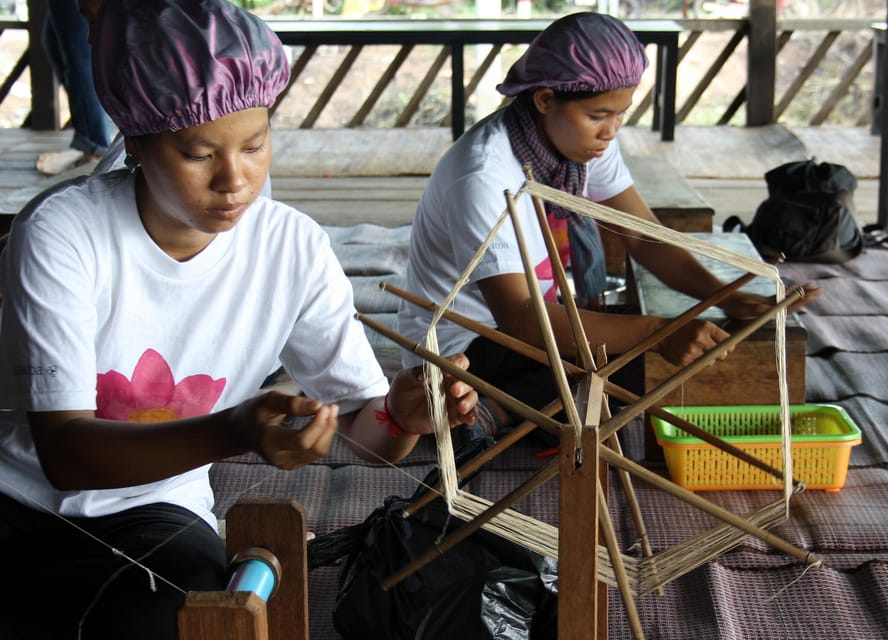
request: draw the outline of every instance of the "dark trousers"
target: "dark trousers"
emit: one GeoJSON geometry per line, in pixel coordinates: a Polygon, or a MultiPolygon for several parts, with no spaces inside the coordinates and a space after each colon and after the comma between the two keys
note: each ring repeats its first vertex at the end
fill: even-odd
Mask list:
{"type": "Polygon", "coordinates": [[[224,543],[212,528],[190,511],[170,504],[153,504],[102,517],[65,519],[28,508],[0,493],[0,541],[7,551],[3,562],[5,578],[0,589],[0,615],[15,640],[121,639],[134,640],[176,640],[176,612],[189,590],[218,590],[226,588],[226,553],[224,543]],[[157,573],[153,580],[146,570],[119,556],[115,549],[157,573]]]}
{"type": "MultiPolygon", "coordinates": [[[[483,337],[477,337],[465,351],[470,363],[469,371],[535,409],[541,409],[559,397],[554,377],[548,365],[541,364],[483,337]]],[[[639,395],[643,392],[643,359],[639,356],[609,378],[612,382],[639,395]]],[[[545,442],[551,444],[555,439],[539,429],[533,432],[540,435],[545,442]]],[[[618,410],[621,404],[612,402],[612,411],[618,410]]],[[[565,416],[561,413],[554,419],[565,421],[565,416]]]]}

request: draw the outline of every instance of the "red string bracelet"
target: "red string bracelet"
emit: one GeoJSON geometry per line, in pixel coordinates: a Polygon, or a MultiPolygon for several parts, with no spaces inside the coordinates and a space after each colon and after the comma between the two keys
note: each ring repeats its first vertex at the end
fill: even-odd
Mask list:
{"type": "Polygon", "coordinates": [[[384,410],[374,410],[375,416],[377,423],[386,425],[388,433],[392,438],[407,434],[410,435],[414,435],[400,427],[394,420],[388,410],[387,404],[388,398],[388,393],[384,398],[384,410]]]}

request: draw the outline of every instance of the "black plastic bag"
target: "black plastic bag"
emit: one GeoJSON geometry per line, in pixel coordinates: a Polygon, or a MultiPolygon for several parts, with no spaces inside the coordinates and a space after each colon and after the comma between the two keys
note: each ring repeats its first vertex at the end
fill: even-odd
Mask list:
{"type": "MultiPolygon", "coordinates": [[[[363,522],[363,540],[351,552],[341,571],[338,597],[333,613],[334,628],[346,639],[375,640],[548,640],[557,638],[557,563],[485,531],[478,531],[388,591],[382,589],[382,582],[414,559],[426,553],[445,535],[464,523],[448,514],[440,497],[407,519],[401,512],[411,501],[392,495],[363,522]]],[[[434,471],[423,485],[432,485],[438,480],[434,471]]]]}

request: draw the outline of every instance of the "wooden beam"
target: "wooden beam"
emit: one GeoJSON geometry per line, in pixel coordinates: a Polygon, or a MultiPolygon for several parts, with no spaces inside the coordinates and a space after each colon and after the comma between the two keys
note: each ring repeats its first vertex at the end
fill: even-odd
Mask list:
{"type": "Polygon", "coordinates": [[[42,45],[42,37],[47,8],[47,0],[28,0],[29,23],[28,28],[29,43],[28,48],[28,61],[30,68],[31,90],[31,113],[28,119],[28,126],[35,130],[57,130],[61,129],[59,94],[59,82],[55,75],[50,61],[42,45]]]}
{"type": "Polygon", "coordinates": [[[747,126],[759,126],[773,123],[776,76],[776,4],[777,0],[751,0],[749,6],[748,64],[747,99],[747,126]]]}
{"type": "Polygon", "coordinates": [[[179,637],[186,640],[221,638],[228,640],[268,640],[267,617],[266,603],[258,596],[252,592],[208,591],[188,592],[184,606],[179,609],[177,621],[179,637]]]}
{"type": "Polygon", "coordinates": [[[562,429],[559,451],[560,462],[559,551],[558,639],[563,640],[575,640],[606,639],[607,604],[607,600],[598,589],[597,578],[599,569],[596,536],[591,534],[599,529],[598,511],[599,448],[597,432],[585,428],[578,443],[574,429],[562,429]],[[577,460],[577,451],[582,452],[582,461],[577,460]]]}
{"type": "Polygon", "coordinates": [[[253,498],[240,500],[231,508],[226,516],[226,539],[229,556],[249,547],[260,546],[271,552],[281,564],[282,574],[279,587],[267,604],[268,616],[268,640],[307,640],[309,636],[306,537],[305,513],[302,506],[296,501],[267,498],[253,498]]]}
{"type": "MultiPolygon", "coordinates": [[[[878,97],[881,101],[881,112],[880,123],[881,135],[880,158],[880,176],[878,190],[878,201],[877,222],[882,229],[888,230],[888,145],[886,141],[888,137],[888,115],[884,105],[885,95],[878,97]]],[[[881,84],[883,92],[888,90],[888,54],[886,54],[885,31],[883,27],[881,35],[881,65],[877,65],[877,73],[881,75],[881,84]]],[[[886,9],[886,22],[888,22],[888,9],[886,9]]]]}

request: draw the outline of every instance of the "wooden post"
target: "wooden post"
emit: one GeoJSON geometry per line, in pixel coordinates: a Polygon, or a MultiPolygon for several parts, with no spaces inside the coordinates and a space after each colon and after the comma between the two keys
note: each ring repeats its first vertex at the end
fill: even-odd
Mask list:
{"type": "MultiPolygon", "coordinates": [[[[877,222],[882,229],[888,230],[888,142],[888,111],[885,107],[885,100],[888,93],[888,52],[888,43],[882,43],[882,53],[881,68],[877,68],[877,73],[881,73],[881,78],[876,78],[876,84],[880,81],[883,89],[883,95],[881,96],[880,123],[881,136],[880,147],[880,176],[878,185],[878,201],[877,222]]],[[[888,23],[888,9],[886,9],[886,23],[888,23]]],[[[886,38],[886,33],[883,32],[882,37],[886,38]]]]}
{"type": "Polygon", "coordinates": [[[747,68],[747,126],[758,126],[772,124],[774,116],[777,42],[776,33],[776,0],[749,0],[749,24],[747,68]]]}
{"type": "Polygon", "coordinates": [[[238,551],[254,546],[261,546],[272,552],[280,561],[282,568],[281,583],[275,595],[268,602],[269,640],[307,640],[309,636],[307,575],[306,530],[304,509],[297,501],[258,498],[239,501],[229,511],[226,518],[226,539],[230,557],[238,551]]]}
{"type": "Polygon", "coordinates": [[[267,605],[258,595],[248,592],[210,591],[206,592],[188,592],[184,605],[178,611],[179,640],[208,640],[214,638],[224,638],[228,640],[268,640],[267,605]]]}
{"type": "Polygon", "coordinates": [[[579,443],[573,429],[562,429],[560,444],[559,576],[558,603],[558,640],[589,640],[593,638],[607,639],[607,598],[597,586],[598,566],[597,533],[599,529],[598,514],[599,448],[597,431],[584,428],[579,443]],[[578,447],[582,449],[582,464],[577,464],[576,454],[578,447]]]}
{"type": "Polygon", "coordinates": [[[31,100],[31,113],[25,124],[35,130],[57,130],[61,129],[59,97],[59,83],[42,43],[42,36],[47,9],[45,0],[28,0],[28,32],[29,36],[28,53],[28,63],[30,68],[31,100]]]}
{"type": "Polygon", "coordinates": [[[239,551],[253,547],[262,547],[275,556],[281,565],[281,579],[276,591],[266,603],[254,594],[245,592],[190,592],[178,613],[179,635],[181,640],[309,640],[306,535],[305,515],[302,506],[295,501],[265,498],[242,499],[230,509],[226,518],[226,543],[230,559],[239,551]]]}

